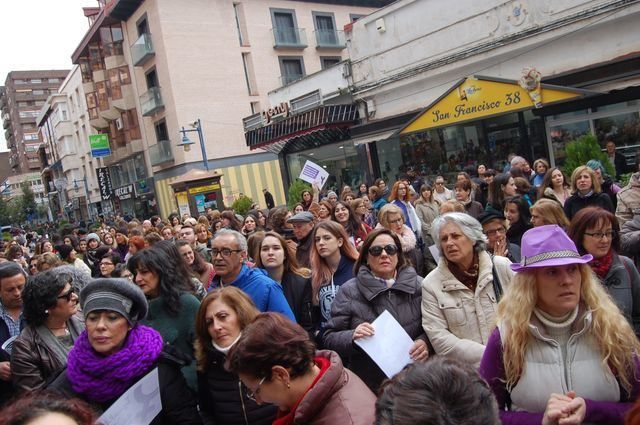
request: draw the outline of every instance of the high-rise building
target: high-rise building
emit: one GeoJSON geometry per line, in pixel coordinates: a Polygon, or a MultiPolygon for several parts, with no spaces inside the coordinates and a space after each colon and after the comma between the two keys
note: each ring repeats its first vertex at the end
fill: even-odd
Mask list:
{"type": "MultiPolygon", "coordinates": [[[[267,92],[337,63],[346,57],[346,43],[342,28],[388,2],[371,0],[289,1],[259,0],[191,2],[187,4],[170,0],[124,1],[99,1],[99,8],[84,9],[93,24],[71,57],[80,67],[90,123],[98,132],[108,134],[111,152],[105,159],[116,194],[113,200],[116,211],[147,215],[156,205],[163,216],[182,209],[170,184],[192,170],[204,168],[202,150],[197,148],[200,135],[203,139],[208,168],[222,174],[221,191],[226,207],[241,196],[248,196],[264,207],[263,188],[268,187],[279,205],[286,201],[278,156],[268,152],[251,152],[245,143],[242,117],[267,110],[267,92]],[[187,151],[178,145],[182,138],[181,129],[193,130],[192,126],[199,118],[202,132],[187,134],[197,147],[187,151]]],[[[197,212],[203,212],[205,203],[198,203],[197,212]]],[[[200,197],[207,199],[206,184],[200,197]]]]}
{"type": "Polygon", "coordinates": [[[42,141],[39,136],[36,120],[40,110],[49,95],[57,92],[58,88],[68,73],[68,70],[34,70],[32,71],[13,71],[8,74],[5,82],[4,93],[0,92],[0,107],[7,146],[10,151],[9,164],[13,175],[27,174],[40,171],[41,165],[38,154],[38,147],[42,141]]]}

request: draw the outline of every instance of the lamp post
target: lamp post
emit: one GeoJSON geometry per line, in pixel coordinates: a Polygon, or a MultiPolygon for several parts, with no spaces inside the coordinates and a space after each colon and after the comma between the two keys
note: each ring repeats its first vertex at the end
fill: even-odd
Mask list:
{"type": "Polygon", "coordinates": [[[203,164],[206,171],[209,171],[208,159],[207,157],[204,140],[201,124],[201,120],[199,118],[191,125],[194,129],[185,129],[184,125],[180,131],[182,134],[182,141],[177,145],[183,147],[184,151],[187,152],[189,151],[194,142],[189,139],[187,135],[188,132],[197,132],[201,149],[203,160],[203,164]]]}
{"type": "Polygon", "coordinates": [[[69,214],[66,203],[66,195],[65,191],[67,184],[67,180],[65,177],[61,177],[54,180],[54,185],[58,192],[59,203],[61,211],[60,212],[64,215],[65,211],[67,214],[67,220],[70,220],[69,214]]]}
{"type": "Polygon", "coordinates": [[[73,181],[74,186],[74,190],[77,194],[79,190],[78,182],[83,182],[85,194],[86,203],[87,211],[87,216],[89,221],[92,221],[92,217],[90,205],[90,198],[87,186],[87,183],[86,176],[83,176],[83,179],[79,180],[75,179],[73,181]]]}

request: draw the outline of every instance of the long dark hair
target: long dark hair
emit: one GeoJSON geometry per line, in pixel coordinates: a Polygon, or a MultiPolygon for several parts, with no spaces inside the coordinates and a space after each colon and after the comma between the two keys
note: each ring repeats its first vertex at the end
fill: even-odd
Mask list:
{"type": "Polygon", "coordinates": [[[502,173],[495,176],[489,187],[489,203],[495,210],[502,211],[504,208],[504,195],[502,190],[502,186],[508,185],[509,179],[513,177],[509,174],[502,173]]]}
{"type": "Polygon", "coordinates": [[[179,240],[175,242],[176,249],[177,247],[179,251],[179,248],[183,246],[190,246],[194,254],[194,263],[190,266],[183,261],[187,267],[191,269],[191,271],[200,274],[207,270],[207,265],[206,261],[203,256],[190,245],[188,241],[184,240],[179,240]]]}
{"type": "Polygon", "coordinates": [[[338,205],[341,205],[347,209],[349,213],[348,221],[344,224],[338,223],[343,225],[348,235],[355,237],[357,233],[362,230],[362,224],[360,219],[355,213],[348,202],[344,201],[337,201],[331,213],[331,217],[333,221],[338,222],[335,216],[335,210],[338,205]]]}
{"type": "Polygon", "coordinates": [[[179,263],[178,259],[184,263],[178,253],[173,259],[162,249],[158,247],[163,242],[159,242],[151,248],[139,251],[130,258],[128,264],[128,268],[135,277],[138,269],[149,270],[158,276],[159,280],[158,290],[161,298],[163,299],[165,308],[170,315],[176,317],[179,313],[181,308],[180,297],[182,291],[189,290],[186,281],[189,277],[188,269],[181,270],[177,265],[179,263]]]}

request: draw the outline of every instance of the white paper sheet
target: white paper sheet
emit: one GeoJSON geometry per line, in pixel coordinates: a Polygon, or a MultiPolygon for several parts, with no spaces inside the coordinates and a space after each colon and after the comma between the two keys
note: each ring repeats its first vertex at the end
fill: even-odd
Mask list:
{"type": "Polygon", "coordinates": [[[308,160],[307,160],[302,169],[301,173],[299,177],[300,179],[309,183],[314,184],[319,188],[317,189],[322,189],[327,180],[329,173],[322,167],[308,160]]]}
{"type": "Polygon", "coordinates": [[[131,387],[98,419],[98,423],[105,425],[147,425],[161,412],[162,408],[159,385],[158,369],[156,368],[131,387]]]}
{"type": "Polygon", "coordinates": [[[371,323],[375,330],[374,336],[361,338],[355,341],[371,358],[390,379],[405,366],[413,361],[410,357],[409,352],[414,342],[407,333],[392,315],[386,310],[371,323]]]}

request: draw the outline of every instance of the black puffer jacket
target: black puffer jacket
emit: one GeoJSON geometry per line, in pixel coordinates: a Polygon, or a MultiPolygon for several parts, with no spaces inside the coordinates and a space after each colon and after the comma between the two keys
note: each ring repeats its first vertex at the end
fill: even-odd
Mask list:
{"type": "Polygon", "coordinates": [[[272,405],[259,405],[254,401],[248,398],[246,394],[247,390],[242,384],[238,376],[225,370],[224,365],[225,357],[221,352],[209,353],[210,359],[209,367],[205,373],[198,372],[198,397],[201,415],[205,425],[212,425],[216,424],[225,425],[269,425],[273,422],[278,408],[272,405]]]}
{"type": "Polygon", "coordinates": [[[385,376],[378,366],[363,352],[355,348],[353,341],[354,329],[360,324],[366,322],[371,323],[386,310],[395,318],[413,340],[420,339],[428,341],[422,326],[421,302],[422,298],[421,281],[414,268],[409,266],[403,268],[398,271],[396,281],[390,288],[381,280],[373,276],[371,272],[366,266],[361,266],[357,276],[344,284],[338,293],[332,305],[331,318],[323,335],[323,346],[339,353],[343,360],[367,385],[375,393],[385,376]]]}

